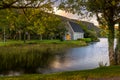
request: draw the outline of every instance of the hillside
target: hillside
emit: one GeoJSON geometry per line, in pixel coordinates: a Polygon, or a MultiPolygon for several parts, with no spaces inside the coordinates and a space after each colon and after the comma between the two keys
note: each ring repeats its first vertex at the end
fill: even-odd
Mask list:
{"type": "Polygon", "coordinates": [[[84,21],[80,21],[82,24],[86,26],[88,30],[93,30],[97,32],[101,31],[100,30],[100,28],[99,28],[92,23],[84,21]]]}
{"type": "Polygon", "coordinates": [[[100,28],[94,25],[93,23],[85,21],[81,21],[73,19],[68,18],[63,16],[57,15],[56,16],[60,18],[61,18],[63,22],[71,21],[82,24],[79,26],[83,27],[84,26],[87,30],[91,30],[96,32],[98,35],[100,31],[100,28]]]}

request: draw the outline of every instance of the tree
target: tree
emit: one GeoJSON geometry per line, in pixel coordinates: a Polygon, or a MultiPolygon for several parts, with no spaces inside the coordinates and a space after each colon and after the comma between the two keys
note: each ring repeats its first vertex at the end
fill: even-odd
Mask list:
{"type": "Polygon", "coordinates": [[[0,0],[0,9],[5,9],[12,8],[17,9],[30,8],[38,8],[47,9],[48,7],[48,5],[52,4],[56,1],[52,0],[0,0]]]}
{"type": "Polygon", "coordinates": [[[35,32],[41,37],[38,39],[42,40],[42,36],[45,32],[45,26],[43,26],[43,25],[39,19],[35,22],[34,23],[34,28],[35,32]]]}
{"type": "Polygon", "coordinates": [[[115,60],[117,61],[116,64],[120,64],[120,20],[119,22],[118,30],[117,37],[117,42],[115,50],[115,60]]]}
{"type": "Polygon", "coordinates": [[[67,26],[67,22],[63,22],[59,23],[59,24],[57,28],[58,31],[57,32],[59,36],[60,41],[63,41],[64,39],[65,34],[67,31],[67,29],[65,27],[67,26]]]}
{"type": "Polygon", "coordinates": [[[6,32],[9,27],[9,15],[11,14],[6,13],[9,11],[7,10],[1,10],[0,13],[0,19],[1,17],[0,22],[0,26],[2,30],[2,33],[4,42],[6,42],[6,36],[7,38],[6,33],[6,32]],[[4,15],[3,16],[3,14],[4,14],[4,15]]]}
{"type": "Polygon", "coordinates": [[[115,30],[114,32],[114,27],[115,23],[120,21],[120,15],[119,17],[120,9],[120,0],[73,0],[75,1],[71,0],[66,0],[64,1],[62,0],[62,4],[61,2],[60,8],[69,12],[80,14],[83,14],[91,16],[91,13],[96,15],[97,19],[100,24],[102,24],[101,18],[104,18],[106,20],[108,28],[108,34],[109,32],[108,36],[109,50],[109,54],[110,64],[112,65],[116,64],[120,64],[120,60],[119,62],[120,58],[119,56],[120,54],[120,50],[119,37],[117,41],[118,43],[117,42],[116,53],[114,50],[114,36],[115,38],[114,34],[115,30]]]}
{"type": "MultiPolygon", "coordinates": [[[[49,14],[49,16],[44,20],[46,20],[45,25],[46,23],[46,34],[48,34],[48,39],[52,39],[55,38],[57,33],[56,32],[58,31],[58,27],[61,22],[61,20],[53,14],[49,14]]],[[[58,33],[59,35],[59,32],[58,33]]]]}
{"type": "MultiPolygon", "coordinates": [[[[24,42],[25,40],[25,35],[27,27],[24,26],[30,26],[30,22],[31,18],[36,14],[32,15],[34,14],[31,14],[31,17],[29,17],[30,15],[27,14],[29,8],[29,10],[32,9],[39,9],[40,11],[49,12],[49,13],[53,12],[53,8],[52,5],[53,5],[55,1],[53,0],[1,0],[0,3],[0,10],[9,9],[14,9],[16,12],[16,10],[21,11],[22,9],[23,13],[23,14],[21,15],[20,13],[18,12],[20,14],[19,17],[18,15],[19,19],[16,19],[16,21],[21,21],[17,23],[18,22],[14,23],[17,24],[13,26],[17,26],[16,25],[18,26],[18,24],[20,28],[22,26],[18,32],[20,35],[21,33],[21,31],[20,31],[23,27],[24,29],[23,28],[24,36],[24,42]],[[24,19],[23,20],[21,19],[23,16],[22,15],[25,15],[24,16],[24,19]]],[[[31,13],[30,11],[29,13],[31,13]]]]}
{"type": "Polygon", "coordinates": [[[9,14],[11,10],[11,12],[13,12],[12,16],[8,16],[12,19],[10,20],[15,22],[13,22],[14,29],[10,29],[13,31],[17,29],[18,29],[18,33],[21,34],[21,29],[23,34],[24,32],[24,41],[25,43],[26,34],[29,30],[30,32],[30,26],[33,26],[33,24],[32,24],[34,16],[37,16],[35,15],[40,13],[41,12],[42,12],[41,15],[43,12],[47,12],[52,13],[53,11],[53,6],[52,8],[53,2],[50,0],[8,0],[10,1],[6,0],[1,0],[0,3],[0,9],[6,10],[4,9],[9,9],[9,14]],[[35,13],[37,8],[38,9],[39,9],[39,13],[37,13],[35,13]]]}

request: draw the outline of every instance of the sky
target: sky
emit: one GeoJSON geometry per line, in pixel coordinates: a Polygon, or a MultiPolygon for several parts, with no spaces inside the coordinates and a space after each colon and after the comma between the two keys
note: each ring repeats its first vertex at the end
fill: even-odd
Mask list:
{"type": "Polygon", "coordinates": [[[76,14],[68,13],[64,11],[60,10],[58,10],[55,6],[54,8],[55,14],[67,17],[68,18],[80,20],[89,22],[94,23],[94,25],[98,26],[98,23],[96,17],[94,15],[92,18],[86,19],[88,18],[82,18],[84,19],[80,18],[81,17],[76,14]]]}
{"type": "MultiPolygon", "coordinates": [[[[89,18],[79,18],[81,17],[75,14],[64,12],[66,11],[58,10],[56,7],[60,4],[60,0],[56,0],[56,4],[55,2],[54,7],[55,14],[63,16],[68,18],[80,20],[81,21],[85,21],[90,22],[95,24],[93,25],[99,26],[97,19],[95,15],[91,18],[87,19],[89,18]]],[[[115,26],[120,26],[117,24],[115,24],[115,26]]]]}
{"type": "Polygon", "coordinates": [[[63,16],[68,18],[75,19],[82,21],[86,21],[89,22],[94,23],[94,25],[98,26],[98,24],[97,19],[95,15],[91,18],[87,19],[88,18],[79,18],[81,17],[76,14],[68,13],[64,11],[60,10],[59,11],[56,7],[60,4],[60,0],[56,0],[56,4],[55,2],[54,7],[55,14],[63,16]]]}

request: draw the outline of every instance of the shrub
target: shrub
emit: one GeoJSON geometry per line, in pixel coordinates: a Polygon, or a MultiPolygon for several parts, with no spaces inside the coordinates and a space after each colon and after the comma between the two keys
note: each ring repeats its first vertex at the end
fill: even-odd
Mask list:
{"type": "Polygon", "coordinates": [[[78,38],[80,39],[76,39],[79,40],[83,41],[87,42],[87,43],[92,41],[92,39],[90,38],[78,38]]]}

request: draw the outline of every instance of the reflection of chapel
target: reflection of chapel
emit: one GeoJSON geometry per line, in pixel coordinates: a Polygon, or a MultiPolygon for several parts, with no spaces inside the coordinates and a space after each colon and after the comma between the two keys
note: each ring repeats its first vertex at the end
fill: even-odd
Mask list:
{"type": "Polygon", "coordinates": [[[70,21],[66,23],[68,23],[68,26],[66,27],[67,31],[65,35],[65,40],[76,40],[82,38],[84,38],[84,32],[80,25],[74,22],[70,21]]]}

